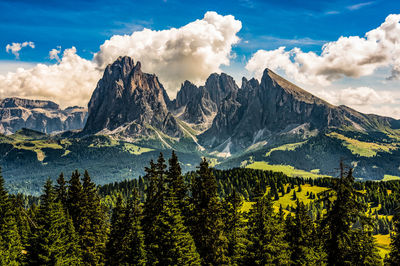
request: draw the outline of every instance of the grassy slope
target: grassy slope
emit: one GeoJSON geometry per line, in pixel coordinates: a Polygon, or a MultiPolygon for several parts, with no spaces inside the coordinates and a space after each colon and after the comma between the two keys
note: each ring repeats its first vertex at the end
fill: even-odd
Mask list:
{"type": "MultiPolygon", "coordinates": [[[[293,191],[296,191],[296,196],[298,199],[306,204],[310,203],[312,200],[308,198],[307,193],[312,193],[317,194],[323,191],[327,190],[327,188],[308,185],[310,184],[306,184],[301,187],[301,192],[298,192],[298,187],[296,187],[289,193],[284,194],[283,197],[279,192],[279,200],[274,200],[274,208],[277,213],[281,204],[286,214],[289,213],[286,209],[287,206],[295,207],[297,201],[293,199],[293,191]]],[[[383,259],[389,252],[390,236],[388,235],[375,235],[376,243],[380,254],[383,259]]],[[[251,208],[254,202],[245,201],[241,209],[242,212],[248,212],[251,208]]],[[[287,189],[288,185],[285,185],[285,190],[287,189]]],[[[390,219],[393,217],[389,216],[387,217],[390,219]]],[[[379,218],[382,218],[381,214],[379,218]]]]}
{"type": "Polygon", "coordinates": [[[263,170],[269,170],[277,172],[281,172],[289,176],[294,177],[314,178],[327,177],[326,175],[322,175],[314,173],[317,171],[309,172],[303,170],[297,169],[289,165],[272,165],[267,162],[261,161],[256,161],[246,166],[246,168],[258,169],[263,170]]]}

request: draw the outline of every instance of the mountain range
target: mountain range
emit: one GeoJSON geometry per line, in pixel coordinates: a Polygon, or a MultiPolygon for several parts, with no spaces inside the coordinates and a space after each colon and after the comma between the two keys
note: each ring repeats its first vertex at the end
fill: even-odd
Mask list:
{"type": "Polygon", "coordinates": [[[54,103],[46,101],[23,100],[15,98],[5,99],[0,103],[0,128],[5,135],[1,137],[0,146],[3,155],[0,159],[6,178],[13,179],[11,183],[17,191],[25,188],[36,180],[43,180],[45,175],[54,177],[60,169],[67,172],[79,167],[93,170],[99,184],[136,176],[143,173],[143,167],[149,159],[160,151],[176,150],[185,170],[191,170],[202,155],[208,157],[214,166],[219,168],[238,167],[251,167],[290,172],[294,175],[324,176],[331,175],[339,160],[343,159],[354,168],[355,176],[364,179],[381,179],[400,175],[400,121],[392,118],[369,114],[364,114],[345,106],[334,106],[286,80],[269,69],[265,69],[261,80],[243,78],[240,88],[233,78],[224,73],[210,75],[203,86],[198,86],[188,81],[184,81],[175,99],[171,100],[157,76],[142,72],[141,63],[125,56],[117,59],[114,63],[107,66],[93,93],[88,105],[87,114],[85,109],[76,107],[62,110],[54,103]],[[23,176],[26,172],[23,167],[15,168],[23,164],[29,166],[30,180],[23,176]],[[21,128],[27,128],[49,134],[44,134],[21,128]]]}

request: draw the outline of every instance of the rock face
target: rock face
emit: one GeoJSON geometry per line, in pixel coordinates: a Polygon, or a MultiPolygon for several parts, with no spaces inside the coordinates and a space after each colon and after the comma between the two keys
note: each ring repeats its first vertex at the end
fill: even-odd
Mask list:
{"type": "Polygon", "coordinates": [[[198,87],[187,80],[182,84],[181,88],[177,95],[176,99],[172,102],[172,106],[179,118],[188,123],[194,125],[197,129],[204,130],[210,127],[220,105],[223,99],[232,93],[236,92],[239,89],[232,77],[231,77],[224,73],[220,74],[221,75],[214,73],[209,76],[204,86],[198,87]]]}
{"type": "Polygon", "coordinates": [[[60,109],[56,103],[49,101],[34,100],[15,98],[6,98],[0,101],[0,133],[5,134],[11,134],[23,128],[27,128],[45,133],[59,132],[69,130],[81,129],[83,128],[87,118],[87,112],[85,108],[79,107],[69,107],[64,110],[60,109]]]}
{"type": "Polygon", "coordinates": [[[289,134],[296,135],[301,138],[331,127],[351,127],[357,130],[369,131],[377,130],[378,124],[392,127],[399,122],[395,119],[363,114],[344,106],[334,106],[294,85],[266,68],[260,84],[256,79],[247,80],[243,78],[241,89],[232,93],[221,102],[218,108],[218,112],[211,127],[199,137],[202,145],[208,148],[214,148],[229,153],[233,153],[244,149],[260,141],[269,141],[273,138],[289,134]]]}
{"type": "Polygon", "coordinates": [[[129,57],[120,57],[112,64],[107,66],[104,72],[102,79],[100,79],[88,105],[88,119],[82,134],[113,134],[124,137],[137,138],[154,134],[158,130],[172,137],[179,137],[182,133],[175,118],[168,110],[167,106],[171,104],[166,92],[156,75],[141,72],[141,66],[140,62],[134,63],[133,59],[129,57]]]}

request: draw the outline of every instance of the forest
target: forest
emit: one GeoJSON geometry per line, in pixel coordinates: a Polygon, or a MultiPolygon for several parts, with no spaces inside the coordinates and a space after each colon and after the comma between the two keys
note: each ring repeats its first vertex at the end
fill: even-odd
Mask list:
{"type": "Polygon", "coordinates": [[[75,170],[68,179],[61,173],[54,185],[49,178],[45,183],[40,198],[18,194],[8,194],[4,180],[0,174],[0,265],[400,265],[400,214],[399,209],[400,181],[376,182],[356,182],[352,170],[340,163],[339,178],[293,178],[276,172],[239,168],[224,170],[213,169],[204,157],[195,171],[183,174],[177,155],[173,152],[167,161],[162,153],[145,168],[145,176],[97,187],[87,170],[82,174],[75,170]],[[374,235],[390,235],[390,248],[386,255],[380,254],[374,235]]]}

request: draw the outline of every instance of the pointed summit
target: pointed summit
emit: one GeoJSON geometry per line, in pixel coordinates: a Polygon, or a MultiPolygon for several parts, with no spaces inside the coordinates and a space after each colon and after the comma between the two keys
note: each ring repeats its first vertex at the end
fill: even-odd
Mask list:
{"type": "Polygon", "coordinates": [[[135,66],[133,58],[125,56],[119,58],[113,63],[107,66],[102,77],[94,91],[88,106],[89,117],[82,134],[110,134],[132,138],[147,136],[153,134],[153,130],[157,129],[161,130],[166,127],[166,120],[167,122],[168,134],[172,136],[179,136],[181,132],[177,124],[175,119],[170,118],[167,106],[169,103],[169,99],[163,86],[159,81],[157,76],[153,74],[149,74],[141,72],[141,63],[137,62],[135,66]]]}

